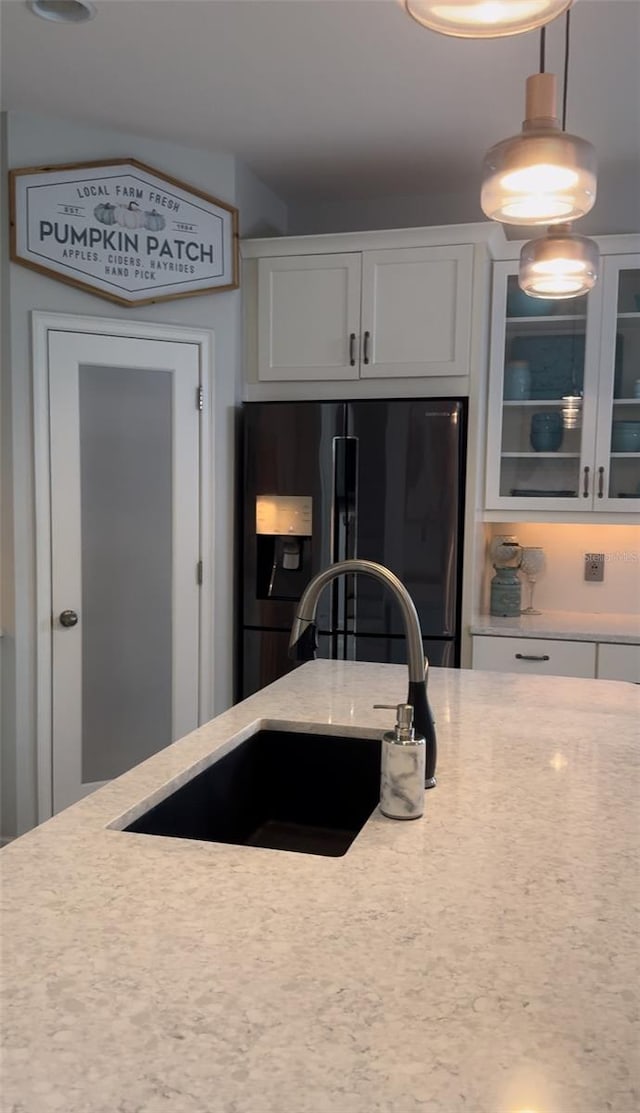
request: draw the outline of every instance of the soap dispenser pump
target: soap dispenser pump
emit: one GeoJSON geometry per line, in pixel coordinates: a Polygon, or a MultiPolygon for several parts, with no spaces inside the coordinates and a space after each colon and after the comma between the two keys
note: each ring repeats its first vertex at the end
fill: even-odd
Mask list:
{"type": "Polygon", "coordinates": [[[380,810],[385,816],[395,819],[417,819],[424,813],[426,747],[424,737],[415,735],[413,724],[413,708],[411,704],[400,703],[396,705],[373,705],[377,708],[395,708],[397,717],[394,729],[384,733],[382,740],[380,810]]]}

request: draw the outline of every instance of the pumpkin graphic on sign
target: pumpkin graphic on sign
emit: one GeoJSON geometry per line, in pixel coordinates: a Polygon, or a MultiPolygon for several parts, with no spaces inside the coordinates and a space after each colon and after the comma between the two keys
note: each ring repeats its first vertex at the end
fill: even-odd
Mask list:
{"type": "Polygon", "coordinates": [[[144,222],[144,214],[139,208],[135,201],[131,201],[128,205],[121,205],[117,207],[116,214],[116,220],[118,224],[126,228],[133,229],[141,227],[144,222]]]}
{"type": "Polygon", "coordinates": [[[94,209],[94,217],[101,223],[107,225],[112,225],[116,223],[116,215],[115,206],[107,202],[96,205],[94,209]]]}
{"type": "Polygon", "coordinates": [[[150,231],[160,231],[164,229],[166,221],[164,217],[154,209],[151,210],[144,213],[144,228],[150,231]]]}

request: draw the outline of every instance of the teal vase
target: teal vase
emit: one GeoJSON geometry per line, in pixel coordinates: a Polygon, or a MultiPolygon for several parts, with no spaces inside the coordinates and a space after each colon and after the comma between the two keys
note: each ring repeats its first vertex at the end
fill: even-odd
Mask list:
{"type": "Polygon", "coordinates": [[[497,617],[515,617],[521,614],[521,582],[518,576],[516,568],[495,568],[495,574],[491,582],[490,597],[490,615],[497,617]]]}

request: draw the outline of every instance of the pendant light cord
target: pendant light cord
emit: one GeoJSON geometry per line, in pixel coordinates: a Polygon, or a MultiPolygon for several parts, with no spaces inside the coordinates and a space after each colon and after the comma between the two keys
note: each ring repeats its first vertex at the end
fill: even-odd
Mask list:
{"type": "Polygon", "coordinates": [[[566,131],[567,102],[568,84],[569,54],[570,32],[570,10],[567,10],[565,28],[565,48],[564,65],[563,88],[562,115],[562,130],[566,131]]]}
{"type": "Polygon", "coordinates": [[[539,65],[540,73],[545,73],[545,59],[546,37],[546,26],[542,26],[540,33],[540,58],[539,65]]]}

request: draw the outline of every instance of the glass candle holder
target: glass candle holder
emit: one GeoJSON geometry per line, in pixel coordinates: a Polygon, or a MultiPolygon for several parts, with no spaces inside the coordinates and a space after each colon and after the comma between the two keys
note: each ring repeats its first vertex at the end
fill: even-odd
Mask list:
{"type": "Polygon", "coordinates": [[[524,615],[538,615],[543,613],[533,607],[533,600],[535,587],[539,574],[543,571],[545,563],[544,550],[540,547],[525,547],[522,548],[522,554],[520,566],[520,570],[524,575],[528,586],[529,592],[528,605],[520,612],[524,615]]]}

